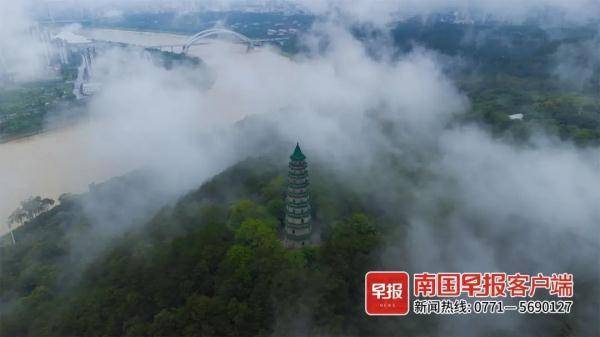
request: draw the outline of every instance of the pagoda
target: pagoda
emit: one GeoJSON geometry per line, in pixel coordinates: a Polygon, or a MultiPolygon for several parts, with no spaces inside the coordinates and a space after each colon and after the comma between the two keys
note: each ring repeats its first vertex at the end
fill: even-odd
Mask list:
{"type": "Polygon", "coordinates": [[[308,188],[309,184],[306,158],[297,143],[294,151],[290,157],[288,180],[288,185],[286,197],[285,222],[285,245],[290,248],[301,247],[309,244],[312,232],[311,217],[311,210],[308,192],[308,188]]]}

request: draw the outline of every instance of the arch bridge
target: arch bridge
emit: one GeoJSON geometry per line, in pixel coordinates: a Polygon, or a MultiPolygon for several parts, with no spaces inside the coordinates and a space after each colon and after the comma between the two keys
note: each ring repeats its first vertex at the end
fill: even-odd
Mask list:
{"type": "Polygon", "coordinates": [[[242,34],[231,30],[220,28],[212,28],[200,32],[190,37],[182,47],[182,53],[186,54],[190,47],[208,38],[222,36],[228,36],[233,37],[234,41],[237,43],[245,44],[247,46],[248,50],[261,43],[266,40],[253,40],[242,34]]]}
{"type": "Polygon", "coordinates": [[[180,49],[183,54],[187,53],[192,46],[202,44],[202,41],[215,37],[227,36],[233,38],[233,42],[246,45],[248,51],[255,47],[262,45],[268,42],[277,42],[281,43],[284,41],[289,39],[289,37],[282,37],[262,39],[252,39],[240,33],[228,29],[220,28],[211,28],[195,34],[187,39],[185,43],[181,44],[157,45],[150,47],[161,50],[169,49],[173,52],[180,49]]]}

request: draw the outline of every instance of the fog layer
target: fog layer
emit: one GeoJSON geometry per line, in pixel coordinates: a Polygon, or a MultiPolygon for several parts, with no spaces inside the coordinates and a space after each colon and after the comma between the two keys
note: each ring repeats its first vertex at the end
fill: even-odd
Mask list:
{"type": "MultiPolygon", "coordinates": [[[[266,153],[264,139],[290,145],[299,141],[308,157],[332,169],[339,177],[355,183],[357,191],[374,194],[389,215],[398,216],[397,233],[382,249],[384,266],[415,271],[457,270],[466,271],[574,272],[577,280],[598,281],[598,237],[600,189],[599,148],[583,150],[543,135],[518,147],[494,138],[475,126],[450,126],[453,116],[467,110],[469,101],[443,72],[443,58],[430,51],[418,48],[398,58],[392,58],[392,46],[380,45],[382,58],[372,59],[363,47],[344,27],[322,23],[304,38],[309,54],[290,59],[266,47],[244,54],[221,51],[208,64],[216,79],[208,90],[203,85],[206,73],[185,69],[163,70],[136,51],[115,51],[99,57],[97,71],[102,74],[103,89],[90,103],[92,118],[99,121],[67,144],[57,144],[51,160],[58,167],[92,159],[78,174],[91,167],[146,167],[156,173],[156,185],[165,191],[181,193],[200,184],[217,172],[249,155],[255,156],[266,153]],[[227,125],[248,116],[259,116],[268,121],[269,128],[239,129],[227,125]],[[414,180],[397,172],[399,168],[389,158],[396,159],[405,170],[428,175],[428,180],[414,180]],[[79,151],[68,150],[76,143],[79,151]]],[[[517,319],[503,319],[496,322],[474,316],[462,320],[445,322],[440,328],[440,335],[478,335],[481,330],[493,327],[514,333],[522,323],[517,319]]],[[[578,309],[582,319],[589,319],[589,335],[597,333],[598,291],[590,290],[578,309]]],[[[10,175],[18,183],[20,178],[18,169],[8,167],[10,175]]],[[[109,225],[98,221],[98,230],[109,225]]]]}

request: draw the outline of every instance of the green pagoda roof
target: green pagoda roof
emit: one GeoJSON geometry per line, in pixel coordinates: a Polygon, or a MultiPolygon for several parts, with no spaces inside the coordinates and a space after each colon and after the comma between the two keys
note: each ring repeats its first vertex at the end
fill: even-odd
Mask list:
{"type": "Polygon", "coordinates": [[[291,160],[297,161],[301,161],[305,160],[306,157],[305,156],[302,152],[300,148],[298,142],[293,153],[290,157],[291,160]]]}

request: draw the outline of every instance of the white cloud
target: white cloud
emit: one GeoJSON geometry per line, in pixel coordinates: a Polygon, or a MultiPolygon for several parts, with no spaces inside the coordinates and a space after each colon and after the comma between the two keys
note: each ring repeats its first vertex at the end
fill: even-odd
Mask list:
{"type": "Polygon", "coordinates": [[[27,3],[20,0],[15,1],[0,1],[0,72],[7,72],[17,80],[29,80],[38,78],[44,74],[44,69],[47,63],[46,56],[46,48],[39,38],[39,34],[37,29],[27,12],[27,3]]]}

